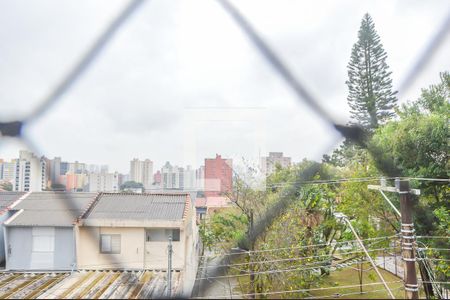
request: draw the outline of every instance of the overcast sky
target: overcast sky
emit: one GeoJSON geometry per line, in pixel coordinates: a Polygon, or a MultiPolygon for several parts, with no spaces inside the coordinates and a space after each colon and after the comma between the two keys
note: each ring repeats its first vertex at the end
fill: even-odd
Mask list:
{"type": "MultiPolygon", "coordinates": [[[[123,27],[85,74],[51,110],[24,131],[46,157],[62,156],[62,160],[111,165],[109,169],[127,173],[131,158],[151,158],[157,170],[167,161],[180,165],[200,165],[205,157],[214,157],[216,153],[238,160],[243,156],[252,161],[270,151],[282,151],[296,162],[303,158],[318,159],[340,141],[339,136],[307,107],[300,102],[284,81],[280,79],[216,1],[178,1],[155,0],[145,2],[123,27]]],[[[399,86],[450,11],[450,1],[360,1],[256,1],[233,1],[240,10],[275,49],[298,77],[327,110],[344,123],[348,119],[346,68],[362,17],[367,11],[371,14],[387,54],[395,88],[399,86]]],[[[0,120],[19,118],[31,112],[45,97],[110,21],[127,2],[120,1],[1,0],[0,5],[0,120]]],[[[450,39],[447,34],[445,42],[408,91],[402,95],[400,102],[418,97],[421,88],[438,81],[440,71],[449,70],[450,39]]],[[[0,158],[14,158],[24,146],[10,139],[2,139],[0,143],[0,158]]]]}

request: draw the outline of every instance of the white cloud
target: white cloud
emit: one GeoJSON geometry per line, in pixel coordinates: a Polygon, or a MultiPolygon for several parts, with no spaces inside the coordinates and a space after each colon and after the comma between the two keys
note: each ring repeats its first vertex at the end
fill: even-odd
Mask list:
{"type": "MultiPolygon", "coordinates": [[[[238,159],[242,156],[255,157],[259,150],[282,151],[298,160],[305,156],[318,159],[338,139],[338,135],[301,102],[258,52],[218,3],[213,1],[174,1],[154,0],[148,2],[130,19],[88,71],[50,111],[27,131],[44,153],[51,157],[57,155],[65,159],[107,164],[120,171],[127,172],[129,160],[136,157],[153,159],[158,167],[168,160],[176,164],[192,163],[186,145],[185,129],[188,125],[186,115],[194,109],[222,107],[244,112],[250,108],[263,109],[266,118],[239,122],[203,123],[195,136],[195,164],[220,152],[238,159]],[[264,139],[258,138],[262,127],[264,139]]],[[[345,123],[348,116],[346,100],[346,67],[362,16],[366,11],[371,14],[388,55],[395,86],[399,85],[450,8],[448,1],[436,1],[425,3],[421,1],[284,1],[234,1],[242,12],[276,50],[328,111],[345,123]]],[[[0,119],[6,119],[28,112],[37,105],[124,4],[120,1],[75,1],[62,3],[54,0],[24,1],[9,0],[0,2],[0,119]]],[[[448,38],[433,60],[419,77],[405,98],[415,98],[421,89],[438,78],[438,72],[449,68],[448,54],[450,47],[448,38]]],[[[0,147],[0,157],[14,157],[20,145],[0,147]]]]}

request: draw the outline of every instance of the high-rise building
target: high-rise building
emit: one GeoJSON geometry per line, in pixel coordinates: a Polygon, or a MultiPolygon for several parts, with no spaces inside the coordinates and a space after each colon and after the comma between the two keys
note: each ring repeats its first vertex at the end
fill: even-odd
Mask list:
{"type": "Polygon", "coordinates": [[[205,174],[205,168],[204,166],[200,166],[195,172],[196,172],[196,188],[199,190],[204,190],[205,174]]]}
{"type": "Polygon", "coordinates": [[[11,160],[11,162],[7,162],[5,161],[2,163],[1,174],[0,178],[4,181],[11,182],[9,183],[13,183],[15,182],[16,162],[18,160],[11,160]]]}
{"type": "Polygon", "coordinates": [[[89,189],[88,187],[89,192],[118,192],[120,188],[119,183],[119,175],[117,172],[113,173],[107,173],[103,172],[101,173],[93,173],[89,174],[89,189]]]}
{"type": "Polygon", "coordinates": [[[29,151],[21,150],[19,155],[19,159],[16,161],[15,180],[13,187],[13,191],[40,191],[44,190],[47,186],[47,182],[46,161],[44,157],[39,158],[29,151]]]}
{"type": "Polygon", "coordinates": [[[291,158],[289,157],[285,157],[283,156],[283,152],[269,152],[269,156],[267,157],[261,157],[261,172],[267,176],[275,172],[276,168],[277,165],[282,168],[286,168],[290,166],[291,164],[291,158]]]}
{"type": "Polygon", "coordinates": [[[69,163],[67,162],[61,162],[60,165],[60,175],[65,175],[69,170],[69,163]]]}
{"type": "Polygon", "coordinates": [[[59,177],[61,174],[61,157],[55,157],[54,159],[50,161],[50,179],[52,183],[58,183],[59,177]]]}
{"type": "Polygon", "coordinates": [[[150,189],[153,183],[153,163],[150,159],[146,159],[143,161],[138,160],[140,159],[134,158],[130,163],[130,180],[133,181],[143,184],[145,189],[150,189]]]}
{"type": "Polygon", "coordinates": [[[154,175],[154,183],[159,186],[161,185],[162,176],[160,171],[158,170],[154,175]]]}
{"type": "Polygon", "coordinates": [[[81,163],[77,161],[73,162],[75,163],[68,163],[68,167],[67,171],[68,173],[79,174],[87,174],[87,167],[85,163],[81,163]]]}
{"type": "Polygon", "coordinates": [[[59,181],[60,183],[65,185],[66,189],[66,191],[77,192],[87,191],[88,187],[88,178],[87,174],[78,174],[70,172],[68,172],[64,175],[61,175],[59,181]]]}
{"type": "Polygon", "coordinates": [[[214,196],[225,195],[232,192],[232,159],[223,159],[220,155],[216,154],[216,158],[212,159],[205,159],[205,196],[214,196]]]}
{"type": "Polygon", "coordinates": [[[128,181],[129,181],[129,174],[123,174],[119,173],[118,176],[118,182],[119,188],[120,190],[120,186],[124,183],[128,181]]]}
{"type": "Polygon", "coordinates": [[[180,167],[176,166],[172,166],[169,162],[165,162],[167,163],[162,167],[161,172],[161,187],[164,189],[184,189],[185,180],[184,177],[184,169],[180,167]]]}
{"type": "Polygon", "coordinates": [[[184,171],[184,189],[188,190],[192,190],[196,188],[196,172],[189,164],[184,171]]]}

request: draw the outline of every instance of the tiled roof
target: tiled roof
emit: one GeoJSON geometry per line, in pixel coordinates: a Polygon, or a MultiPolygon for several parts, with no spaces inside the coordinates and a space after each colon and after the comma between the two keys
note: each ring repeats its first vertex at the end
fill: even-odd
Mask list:
{"type": "Polygon", "coordinates": [[[14,207],[15,210],[24,210],[10,218],[6,225],[11,226],[71,226],[77,217],[81,215],[96,197],[97,193],[77,193],[55,192],[33,192],[14,207]]]}
{"type": "Polygon", "coordinates": [[[183,219],[185,211],[189,204],[189,196],[187,193],[153,194],[135,194],[113,193],[105,193],[100,195],[95,203],[83,217],[85,219],[93,219],[140,220],[144,219],[149,220],[179,220],[183,219]]]}
{"type": "Polygon", "coordinates": [[[0,211],[5,209],[7,208],[17,200],[25,194],[25,192],[15,192],[3,191],[5,192],[0,192],[0,211]]]}

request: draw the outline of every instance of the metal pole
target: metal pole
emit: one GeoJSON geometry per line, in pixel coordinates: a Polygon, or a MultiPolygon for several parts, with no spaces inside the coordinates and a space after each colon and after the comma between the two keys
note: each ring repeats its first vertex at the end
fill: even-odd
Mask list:
{"type": "Polygon", "coordinates": [[[253,299],[255,299],[255,283],[254,266],[252,262],[252,258],[251,251],[255,250],[254,249],[254,244],[253,233],[254,227],[253,229],[254,223],[254,217],[253,210],[251,210],[250,213],[250,235],[252,239],[250,242],[251,243],[250,248],[249,255],[250,279],[250,284],[251,294],[253,295],[249,296],[253,299]]]}
{"type": "Polygon", "coordinates": [[[376,265],[370,255],[362,242],[354,229],[351,223],[347,218],[348,217],[343,216],[344,221],[347,223],[353,233],[359,244],[365,253],[368,259],[372,265],[378,276],[382,282],[389,294],[392,299],[396,299],[395,298],[386,282],[385,281],[383,277],[379,271],[376,265]]]}
{"type": "Polygon", "coordinates": [[[395,207],[388,197],[384,194],[383,190],[380,189],[380,191],[382,195],[385,199],[390,205],[397,214],[397,215],[401,217],[401,215],[397,208],[395,207]]]}
{"type": "Polygon", "coordinates": [[[395,275],[398,276],[397,273],[397,256],[395,244],[394,245],[394,263],[395,271],[395,275]]]}
{"type": "Polygon", "coordinates": [[[359,263],[359,267],[358,274],[359,276],[360,290],[361,295],[363,292],[362,286],[363,280],[363,268],[362,270],[363,266],[361,260],[359,263]]]}
{"type": "Polygon", "coordinates": [[[398,187],[400,195],[401,224],[402,242],[402,258],[404,262],[405,276],[404,280],[405,292],[405,299],[418,299],[418,286],[415,262],[416,261],[413,247],[415,238],[414,233],[414,228],[412,210],[412,206],[409,189],[409,181],[396,179],[396,186],[398,187]]]}
{"type": "Polygon", "coordinates": [[[167,272],[168,280],[167,278],[168,284],[168,290],[167,295],[168,293],[168,298],[171,298],[172,282],[171,274],[172,270],[172,252],[173,254],[172,245],[172,236],[169,236],[168,253],[168,268],[167,272]]]}

